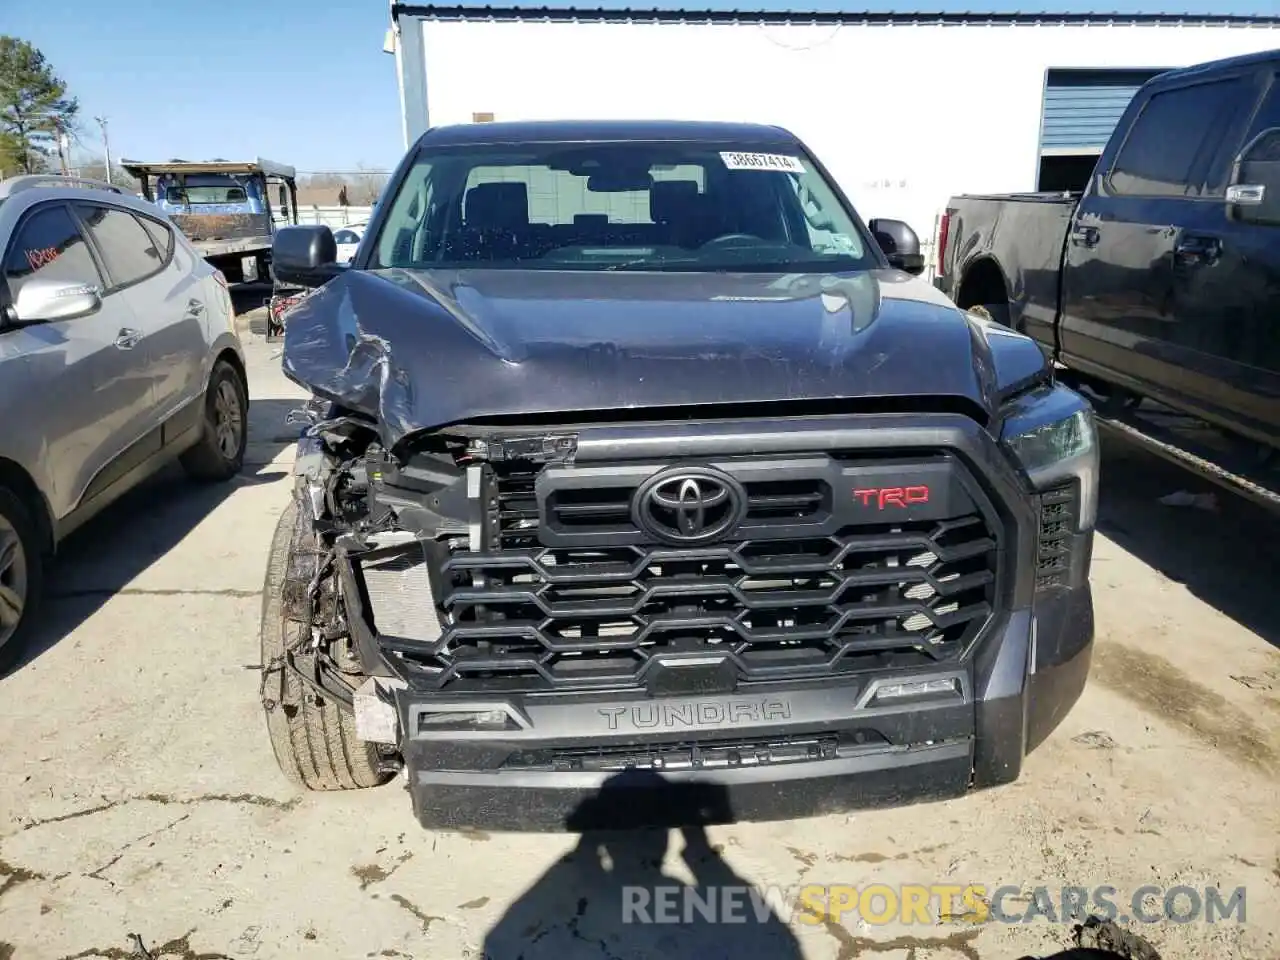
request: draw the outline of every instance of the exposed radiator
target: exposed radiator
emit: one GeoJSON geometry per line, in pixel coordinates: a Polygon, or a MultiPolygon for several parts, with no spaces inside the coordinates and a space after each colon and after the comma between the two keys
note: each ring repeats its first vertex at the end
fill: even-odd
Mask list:
{"type": "Polygon", "coordinates": [[[403,552],[378,558],[363,559],[360,564],[376,629],[380,634],[428,643],[438,640],[442,630],[432,591],[425,552],[421,542],[414,541],[406,546],[403,552]]]}

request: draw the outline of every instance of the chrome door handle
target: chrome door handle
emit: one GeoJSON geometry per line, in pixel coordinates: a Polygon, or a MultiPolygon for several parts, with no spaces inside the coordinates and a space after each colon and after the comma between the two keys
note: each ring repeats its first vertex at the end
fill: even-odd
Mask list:
{"type": "Polygon", "coordinates": [[[196,299],[193,298],[188,301],[187,308],[188,315],[198,315],[204,311],[205,307],[203,303],[196,299]]]}
{"type": "Polygon", "coordinates": [[[122,328],[115,339],[114,344],[118,349],[125,350],[132,349],[142,339],[142,332],[129,328],[122,328]]]}

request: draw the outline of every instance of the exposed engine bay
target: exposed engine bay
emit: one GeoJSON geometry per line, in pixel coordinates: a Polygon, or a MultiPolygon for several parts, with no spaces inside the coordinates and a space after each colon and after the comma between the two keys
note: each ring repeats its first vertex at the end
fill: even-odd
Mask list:
{"type": "Polygon", "coordinates": [[[284,617],[301,628],[283,661],[264,672],[264,706],[273,709],[267,678],[275,667],[294,671],[315,691],[353,707],[362,739],[392,747],[399,739],[387,692],[405,683],[389,666],[385,648],[401,643],[425,650],[441,637],[441,614],[433,599],[442,592],[436,580],[452,552],[484,550],[493,530],[504,529],[493,488],[491,458],[531,464],[572,459],[573,435],[545,435],[517,441],[472,439],[442,433],[419,437],[407,456],[394,457],[381,446],[377,425],[365,415],[345,411],[330,401],[314,398],[289,418],[304,427],[295,465],[294,507],[298,514],[282,593],[284,617]]]}

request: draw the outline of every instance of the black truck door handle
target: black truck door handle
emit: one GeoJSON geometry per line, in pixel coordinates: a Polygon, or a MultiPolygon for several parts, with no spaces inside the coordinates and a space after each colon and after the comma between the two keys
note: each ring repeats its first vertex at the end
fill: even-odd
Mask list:
{"type": "Polygon", "coordinates": [[[1221,254],[1222,248],[1221,240],[1216,237],[1185,235],[1179,239],[1174,248],[1174,254],[1175,262],[1181,265],[1211,265],[1217,262],[1221,254]]]}
{"type": "Polygon", "coordinates": [[[1097,245],[1100,239],[1100,233],[1098,228],[1090,226],[1076,226],[1071,233],[1071,242],[1078,246],[1093,247],[1097,245]]]}

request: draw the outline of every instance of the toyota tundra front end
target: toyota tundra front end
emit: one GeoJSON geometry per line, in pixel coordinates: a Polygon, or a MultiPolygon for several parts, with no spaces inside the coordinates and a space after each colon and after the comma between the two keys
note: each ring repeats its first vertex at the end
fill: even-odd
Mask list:
{"type": "Polygon", "coordinates": [[[276,270],[324,283],[286,317],[284,371],[314,393],[298,455],[295,495],[277,530],[264,617],[264,706],[284,771],[313,789],[371,785],[403,771],[418,819],[429,826],[562,827],[602,791],[616,811],[660,815],[663,795],[684,785],[724,797],[717,818],[767,819],[950,796],[1018,778],[1024,757],[1056,727],[1084,687],[1093,633],[1089,570],[1098,488],[1098,445],[1088,404],[1058,383],[1030,340],[959,310],[923,280],[893,267],[801,144],[773,127],[644,127],[620,146],[614,130],[598,150],[557,140],[552,125],[519,125],[524,151],[513,161],[502,130],[433,130],[405,162],[350,270],[326,267],[323,227],[282,231],[276,270]],[[771,230],[767,216],[701,242],[672,219],[723,191],[771,182],[784,213],[843,232],[827,249],[811,230],[802,255],[742,240],[771,230]],[[629,198],[649,183],[649,212],[631,225],[544,213],[506,178],[488,192],[471,171],[519,161],[520,177],[538,167],[629,198]],[[459,233],[413,237],[432,223],[423,176],[457,192],[459,233]]]}

